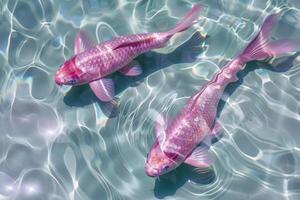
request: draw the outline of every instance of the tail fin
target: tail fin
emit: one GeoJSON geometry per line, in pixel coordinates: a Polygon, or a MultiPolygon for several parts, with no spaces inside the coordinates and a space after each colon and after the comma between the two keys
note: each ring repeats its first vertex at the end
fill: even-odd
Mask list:
{"type": "Polygon", "coordinates": [[[283,39],[274,41],[270,41],[271,39],[272,31],[275,24],[278,20],[278,14],[273,14],[268,17],[263,24],[261,30],[251,43],[247,46],[243,52],[239,57],[244,62],[248,62],[254,60],[262,60],[275,56],[279,56],[286,53],[292,52],[296,50],[300,47],[300,41],[291,40],[287,39],[283,39]]]}
{"type": "Polygon", "coordinates": [[[172,35],[176,33],[181,32],[187,29],[191,26],[192,26],[194,22],[198,17],[201,9],[201,5],[199,4],[195,4],[192,8],[183,18],[174,28],[167,32],[170,34],[168,35],[172,35]]]}

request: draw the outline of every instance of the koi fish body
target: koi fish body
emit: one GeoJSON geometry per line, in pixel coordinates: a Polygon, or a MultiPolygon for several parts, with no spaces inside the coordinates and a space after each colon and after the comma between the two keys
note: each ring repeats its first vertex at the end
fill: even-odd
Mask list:
{"type": "Polygon", "coordinates": [[[215,121],[217,110],[217,106],[221,98],[225,88],[228,84],[237,80],[237,74],[244,66],[247,62],[255,60],[262,60],[274,56],[279,56],[286,53],[294,51],[300,46],[299,41],[283,40],[271,41],[271,35],[274,24],[277,21],[278,15],[274,14],[268,17],[263,24],[260,32],[244,50],[241,54],[228,63],[207,83],[195,94],[188,100],[186,105],[172,122],[167,122],[158,114],[158,118],[156,124],[156,139],[147,157],[145,168],[146,174],[152,177],[158,176],[168,172],[176,168],[183,162],[198,168],[205,168],[211,165],[213,160],[209,154],[207,146],[199,146],[200,142],[209,142],[212,137],[217,137],[222,127],[215,121]]]}
{"type": "Polygon", "coordinates": [[[176,33],[184,31],[193,25],[198,16],[201,9],[200,5],[196,4],[172,30],[166,32],[150,33],[138,34],[118,37],[108,41],[104,42],[94,46],[84,32],[79,32],[75,39],[74,50],[75,55],[64,63],[55,74],[55,82],[60,85],[79,85],[88,83],[95,94],[100,100],[107,102],[112,100],[114,96],[114,84],[112,79],[105,77],[117,71],[118,71],[127,76],[136,76],[142,74],[142,69],[133,59],[141,54],[151,50],[164,47],[167,41],[176,33]]]}

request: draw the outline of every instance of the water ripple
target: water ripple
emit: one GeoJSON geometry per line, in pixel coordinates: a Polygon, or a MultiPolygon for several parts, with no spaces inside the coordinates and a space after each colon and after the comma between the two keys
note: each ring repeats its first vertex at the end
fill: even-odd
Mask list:
{"type": "Polygon", "coordinates": [[[300,32],[300,3],[296,0],[249,0],[245,1],[233,0],[199,1],[204,4],[202,16],[194,28],[175,36],[166,47],[143,55],[137,58],[144,71],[142,76],[130,78],[117,74],[113,76],[116,84],[118,110],[108,119],[106,105],[98,100],[87,86],[70,87],[58,87],[54,84],[53,75],[58,66],[73,55],[73,39],[80,28],[89,32],[95,42],[103,42],[115,36],[136,33],[166,30],[174,25],[197,0],[155,1],[109,0],[65,1],[54,0],[48,1],[3,0],[0,6],[0,93],[0,128],[0,199],[120,199],[300,199],[300,170],[297,166],[300,161],[300,137],[299,133],[300,107],[300,82],[299,53],[264,63],[255,62],[250,64],[239,74],[240,80],[227,88],[219,108],[218,120],[224,130],[223,137],[210,148],[216,162],[212,167],[199,172],[184,164],[172,172],[157,179],[147,177],[144,172],[144,164],[147,153],[154,140],[152,111],[161,113],[168,119],[172,119],[183,106],[188,98],[220,68],[229,60],[241,51],[258,30],[264,18],[270,13],[277,10],[283,10],[282,20],[273,37],[298,37],[300,32]],[[198,40],[195,30],[208,35],[205,41],[198,40]]]}

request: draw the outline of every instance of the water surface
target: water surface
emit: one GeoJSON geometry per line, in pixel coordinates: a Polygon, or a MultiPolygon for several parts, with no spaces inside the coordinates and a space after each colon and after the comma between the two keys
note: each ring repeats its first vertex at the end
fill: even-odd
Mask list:
{"type": "Polygon", "coordinates": [[[184,165],[157,180],[146,176],[144,172],[144,164],[147,153],[154,140],[153,125],[149,110],[155,110],[170,118],[174,117],[190,96],[229,60],[243,49],[255,35],[266,16],[274,11],[283,10],[283,15],[273,37],[299,38],[300,28],[300,3],[296,0],[159,0],[117,0],[50,0],[29,1],[25,0],[0,0],[0,103],[0,199],[84,200],[109,199],[238,199],[288,199],[293,200],[300,199],[300,122],[300,57],[296,54],[272,61],[271,64],[255,62],[248,64],[243,72],[239,74],[240,81],[229,86],[219,107],[219,122],[224,130],[222,139],[212,145],[211,152],[215,158],[215,163],[209,170],[198,173],[190,166],[184,165]],[[203,3],[205,8],[199,21],[193,28],[173,38],[165,48],[144,54],[137,59],[144,71],[143,75],[129,78],[118,74],[114,75],[119,106],[117,111],[109,118],[104,104],[99,102],[87,86],[72,87],[57,87],[53,80],[54,73],[62,63],[73,55],[73,39],[80,28],[89,32],[95,42],[102,42],[118,35],[147,32],[164,31],[173,26],[190,8],[195,1],[203,3]],[[197,30],[208,35],[207,40],[200,40],[194,34],[197,30]]]}

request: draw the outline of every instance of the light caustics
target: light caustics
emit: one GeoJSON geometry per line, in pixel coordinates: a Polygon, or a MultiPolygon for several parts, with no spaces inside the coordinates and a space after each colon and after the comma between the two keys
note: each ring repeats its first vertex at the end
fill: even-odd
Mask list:
{"type": "Polygon", "coordinates": [[[171,39],[166,47],[158,51],[148,53],[139,58],[145,75],[142,79],[130,79],[126,81],[121,77],[117,77],[121,87],[116,88],[119,107],[117,115],[113,118],[107,118],[103,112],[103,104],[98,102],[89,89],[83,86],[71,91],[69,87],[57,87],[53,80],[54,73],[65,60],[73,55],[73,40],[77,32],[81,29],[88,31],[95,41],[99,42],[110,39],[114,36],[146,32],[162,31],[174,25],[190,8],[196,1],[125,1],[61,1],[57,0],[47,1],[3,0],[1,5],[0,42],[0,128],[0,186],[0,199],[97,199],[100,195],[104,199],[138,199],[142,196],[146,199],[166,198],[187,199],[227,199],[252,197],[258,199],[266,198],[273,199],[299,199],[299,188],[300,172],[298,167],[300,142],[299,127],[299,102],[300,74],[298,54],[272,61],[274,66],[292,66],[289,70],[281,72],[268,71],[265,64],[255,63],[248,67],[259,68],[247,73],[234,91],[228,89],[223,108],[218,121],[224,128],[224,137],[210,148],[216,159],[215,163],[211,169],[200,173],[187,166],[183,166],[157,180],[147,177],[143,170],[146,156],[154,139],[153,130],[153,122],[150,111],[154,110],[171,118],[182,108],[187,99],[222,66],[242,49],[255,34],[266,16],[271,12],[277,10],[283,10],[282,22],[274,37],[296,37],[299,33],[299,1],[264,1],[257,0],[241,2],[237,0],[201,1],[205,6],[203,14],[194,28],[171,39]],[[208,38],[195,46],[189,45],[192,33],[197,29],[207,32],[208,38]],[[200,53],[194,51],[200,48],[200,53]]]}

